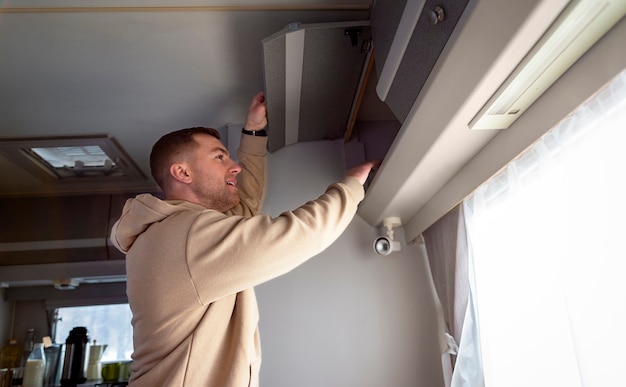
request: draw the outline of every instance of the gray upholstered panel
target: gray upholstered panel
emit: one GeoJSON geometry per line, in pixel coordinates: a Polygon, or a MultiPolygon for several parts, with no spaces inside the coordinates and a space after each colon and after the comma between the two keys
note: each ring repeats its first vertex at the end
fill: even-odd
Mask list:
{"type": "Polygon", "coordinates": [[[268,141],[268,147],[271,152],[281,148],[285,145],[285,72],[285,62],[286,48],[285,35],[282,34],[273,38],[268,38],[263,44],[264,81],[265,83],[266,103],[268,114],[268,130],[270,134],[268,141]]]}
{"type": "Polygon", "coordinates": [[[299,141],[309,141],[340,138],[344,135],[348,121],[351,107],[353,102],[367,53],[361,50],[361,43],[370,36],[368,27],[363,27],[359,37],[359,43],[356,47],[352,47],[350,39],[344,32],[345,28],[321,28],[307,29],[305,39],[304,61],[300,113],[300,120],[299,141]]]}

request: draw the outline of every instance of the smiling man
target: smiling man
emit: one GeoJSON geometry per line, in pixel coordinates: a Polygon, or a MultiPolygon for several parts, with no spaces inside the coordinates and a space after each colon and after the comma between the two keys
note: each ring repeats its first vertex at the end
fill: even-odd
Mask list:
{"type": "Polygon", "coordinates": [[[337,239],[351,221],[364,194],[363,185],[376,162],[368,162],[350,169],[342,180],[329,186],[324,194],[292,211],[287,211],[274,218],[260,213],[266,189],[266,153],[267,135],[264,129],[267,124],[264,94],[259,92],[251,103],[237,154],[240,165],[233,161],[215,129],[198,127],[180,130],[164,135],[153,147],[150,163],[153,177],[165,194],[165,201],[146,193],[128,200],[111,233],[111,240],[117,248],[126,253],[127,293],[132,313],[134,347],[131,386],[213,386],[218,387],[257,386],[261,356],[258,329],[258,314],[254,286],[286,273],[325,249],[337,239]]]}
{"type": "Polygon", "coordinates": [[[219,139],[219,134],[209,128],[192,128],[170,134],[160,141],[166,144],[158,144],[158,148],[153,154],[153,159],[159,157],[161,148],[171,146],[172,142],[185,138],[185,143],[189,142],[194,148],[194,152],[184,152],[166,169],[169,173],[165,175],[165,179],[172,179],[167,195],[168,200],[185,200],[222,212],[226,212],[240,203],[238,192],[236,176],[241,172],[241,167],[232,160],[228,152],[219,139]]]}

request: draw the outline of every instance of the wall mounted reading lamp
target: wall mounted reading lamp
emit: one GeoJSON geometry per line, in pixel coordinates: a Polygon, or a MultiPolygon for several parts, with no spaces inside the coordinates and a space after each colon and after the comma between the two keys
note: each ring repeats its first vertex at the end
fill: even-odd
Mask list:
{"type": "Polygon", "coordinates": [[[626,14],[626,0],[571,0],[547,31],[523,60],[472,120],[469,124],[469,129],[507,129],[528,108],[571,66],[626,14]]]}

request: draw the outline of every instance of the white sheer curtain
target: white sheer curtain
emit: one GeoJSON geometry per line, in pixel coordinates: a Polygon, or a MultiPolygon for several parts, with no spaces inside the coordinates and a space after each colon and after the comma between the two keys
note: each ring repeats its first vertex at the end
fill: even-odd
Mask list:
{"type": "Polygon", "coordinates": [[[463,203],[470,247],[470,291],[469,304],[452,386],[568,386],[607,386],[626,385],[626,333],[626,204],[626,70],[477,190],[463,203]]]}

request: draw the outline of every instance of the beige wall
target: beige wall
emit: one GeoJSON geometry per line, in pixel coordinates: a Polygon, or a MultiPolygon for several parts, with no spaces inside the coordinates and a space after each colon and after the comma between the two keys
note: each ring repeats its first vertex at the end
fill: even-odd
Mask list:
{"type": "MultiPolygon", "coordinates": [[[[443,386],[437,337],[437,318],[427,263],[416,246],[404,246],[402,251],[386,257],[377,256],[372,249],[373,240],[380,233],[357,216],[341,237],[328,249],[291,272],[258,287],[257,292],[260,311],[260,327],[263,352],[263,364],[261,370],[261,385],[312,387],[324,386],[367,387],[391,386],[398,387],[428,386],[432,387],[443,386]]],[[[301,143],[284,148],[270,156],[270,183],[265,211],[274,215],[297,206],[322,193],[327,185],[342,176],[343,143],[339,142],[301,143]]]]}

